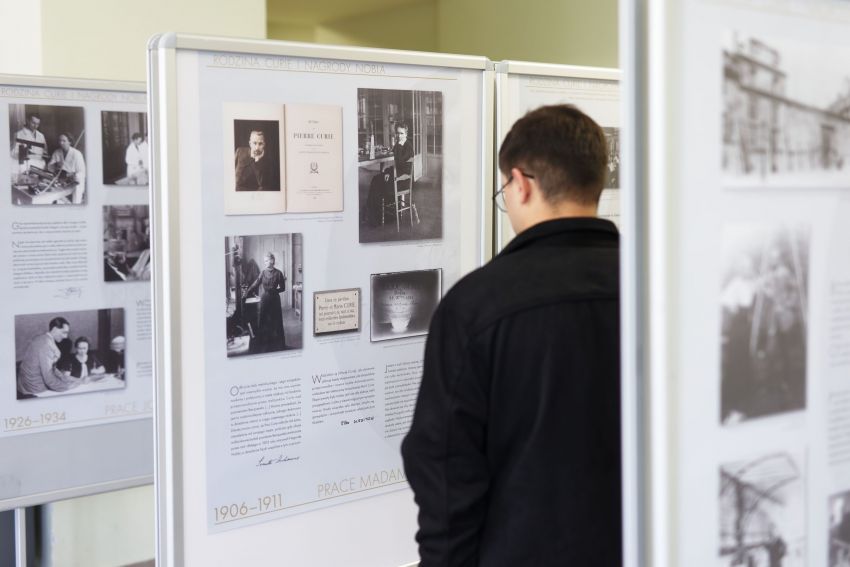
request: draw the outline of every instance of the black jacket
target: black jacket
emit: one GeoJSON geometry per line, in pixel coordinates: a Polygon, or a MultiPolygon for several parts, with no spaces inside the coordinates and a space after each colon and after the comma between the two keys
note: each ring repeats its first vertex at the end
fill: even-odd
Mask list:
{"type": "Polygon", "coordinates": [[[465,277],[449,291],[433,316],[425,354],[424,372],[412,426],[402,445],[405,470],[420,510],[418,540],[422,567],[450,566],[611,567],[621,564],[621,538],[618,233],[612,222],[592,218],[548,220],[521,233],[490,263],[465,277]]]}

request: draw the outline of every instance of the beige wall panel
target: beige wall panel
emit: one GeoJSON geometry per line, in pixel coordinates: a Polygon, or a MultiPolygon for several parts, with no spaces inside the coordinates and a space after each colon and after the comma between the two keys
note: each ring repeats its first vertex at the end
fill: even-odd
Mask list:
{"type": "Polygon", "coordinates": [[[591,66],[618,67],[618,53],[617,0],[525,0],[521,2],[514,0],[438,0],[437,18],[439,51],[483,55],[494,60],[506,59],[591,66]]]}
{"type": "Polygon", "coordinates": [[[25,74],[36,75],[42,72],[42,29],[41,24],[42,0],[0,0],[0,73],[11,74],[25,74]]]}
{"type": "Polygon", "coordinates": [[[47,75],[86,78],[145,81],[146,47],[148,38],[155,33],[170,31],[198,34],[253,38],[266,38],[266,8],[264,0],[242,0],[235,2],[196,0],[109,0],[41,0],[44,44],[43,59],[43,72],[47,75]]]}
{"type": "Polygon", "coordinates": [[[391,9],[385,9],[350,18],[327,23],[316,27],[315,41],[319,43],[343,45],[352,45],[422,51],[434,51],[438,50],[437,37],[437,17],[436,4],[430,1],[391,9]]]}

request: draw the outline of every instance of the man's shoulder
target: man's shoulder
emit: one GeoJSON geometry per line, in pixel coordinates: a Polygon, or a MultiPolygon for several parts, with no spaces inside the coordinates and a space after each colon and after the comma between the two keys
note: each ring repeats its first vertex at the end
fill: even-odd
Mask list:
{"type": "Polygon", "coordinates": [[[617,248],[588,250],[568,247],[542,249],[528,249],[497,256],[488,263],[464,276],[448,291],[441,306],[445,311],[450,312],[472,330],[479,329],[500,319],[523,310],[566,301],[587,301],[601,299],[617,299],[619,291],[618,258],[617,248]]]}
{"type": "Polygon", "coordinates": [[[241,146],[236,148],[235,156],[240,160],[250,158],[250,149],[247,147],[241,146]]]}
{"type": "Polygon", "coordinates": [[[30,344],[34,347],[39,349],[48,348],[50,347],[50,342],[54,340],[48,335],[43,333],[38,335],[37,335],[32,338],[30,344]]]}

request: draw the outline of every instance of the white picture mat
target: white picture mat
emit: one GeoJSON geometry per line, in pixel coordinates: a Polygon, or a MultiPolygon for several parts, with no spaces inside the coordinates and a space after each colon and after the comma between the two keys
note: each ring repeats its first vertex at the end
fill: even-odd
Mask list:
{"type": "MultiPolygon", "coordinates": [[[[193,373],[199,379],[181,381],[183,405],[179,423],[169,427],[182,430],[183,452],[172,461],[182,477],[190,480],[183,485],[169,487],[184,503],[177,515],[184,517],[182,540],[186,563],[230,562],[264,562],[269,553],[284,550],[291,563],[372,565],[379,564],[397,565],[415,559],[415,509],[408,489],[214,535],[208,533],[205,412],[204,365],[193,365],[193,373]],[[339,535],[332,546],[320,542],[330,530],[339,535]],[[304,533],[316,533],[318,539],[305,538],[304,533]]],[[[184,353],[204,353],[205,339],[196,332],[198,316],[208,308],[189,275],[204,270],[203,256],[209,250],[218,275],[222,245],[216,239],[209,245],[203,237],[202,207],[197,207],[202,191],[195,168],[181,167],[179,180],[181,277],[183,302],[180,307],[184,353]]],[[[453,252],[453,282],[460,276],[460,269],[469,270],[477,265],[480,242],[480,192],[469,190],[447,197],[448,187],[482,187],[483,167],[444,167],[444,205],[454,205],[453,218],[469,219],[464,223],[444,223],[443,242],[460,242],[453,252]]],[[[444,122],[445,128],[458,130],[443,132],[444,156],[451,151],[478,164],[483,152],[480,101],[483,97],[482,71],[456,69],[422,68],[458,83],[454,88],[466,96],[453,98],[458,106],[453,112],[471,124],[444,122]]],[[[344,157],[346,182],[346,208],[352,201],[352,171],[356,172],[356,152],[352,153],[352,139],[356,134],[356,85],[409,90],[434,90],[426,76],[405,78],[404,73],[376,81],[373,77],[345,77],[353,87],[340,102],[333,93],[324,93],[327,99],[317,100],[315,89],[296,84],[301,99],[343,106],[344,157]]],[[[201,126],[197,110],[192,109],[198,98],[199,60],[205,53],[177,51],[177,73],[181,95],[177,110],[180,136],[179,164],[203,163],[197,136],[201,126]]],[[[305,233],[305,282],[311,278],[303,296],[310,298],[312,291],[342,287],[321,282],[322,272],[333,265],[322,266],[322,252],[309,253],[310,235],[305,233]]],[[[440,255],[430,242],[408,243],[396,250],[418,250],[422,254],[408,254],[411,258],[399,262],[393,269],[421,269],[440,260],[440,255]]],[[[280,232],[280,219],[260,223],[254,218],[228,223],[227,233],[260,234],[280,232]]],[[[369,267],[356,269],[358,280],[349,283],[368,290],[369,267]]],[[[367,245],[364,266],[368,266],[386,245],[367,245]]],[[[402,350],[422,349],[422,341],[400,341],[402,350]]],[[[290,231],[304,233],[308,222],[292,222],[290,231]]],[[[312,325],[308,309],[304,316],[305,343],[312,325]]],[[[217,328],[219,312],[203,315],[217,328]]],[[[258,103],[265,101],[264,96],[274,96],[256,91],[258,103]]],[[[321,244],[313,233],[312,245],[321,251],[321,244]]],[[[220,295],[213,282],[211,294],[220,295]]]]}
{"type": "MultiPolygon", "coordinates": [[[[103,206],[148,204],[147,186],[112,187],[103,185],[102,112],[145,112],[144,84],[61,79],[46,77],[0,76],[0,177],[4,191],[0,203],[0,220],[5,228],[6,241],[84,239],[87,257],[85,282],[37,284],[13,290],[12,246],[6,246],[0,254],[7,271],[0,290],[7,299],[0,313],[6,326],[0,352],[7,377],[0,398],[0,419],[31,420],[32,427],[0,428],[0,510],[32,505],[151,483],[153,469],[152,450],[152,377],[137,378],[137,363],[151,364],[150,339],[137,340],[137,320],[143,314],[138,302],[146,303],[151,311],[149,282],[103,282],[103,206]],[[127,338],[126,362],[129,377],[126,386],[109,391],[62,395],[51,398],[17,400],[15,375],[16,349],[15,315],[44,314],[44,332],[53,313],[123,308],[124,334],[127,338]],[[86,179],[86,204],[57,206],[12,206],[10,194],[10,105],[14,105],[75,106],[84,111],[86,179]],[[86,222],[85,228],[75,235],[12,234],[15,223],[41,223],[86,222]],[[63,414],[65,420],[35,424],[40,416],[63,414]]],[[[57,146],[55,140],[47,140],[51,153],[57,146]]],[[[72,324],[71,337],[77,337],[72,324]]],[[[109,344],[100,346],[103,353],[109,344]]]]}
{"type": "MultiPolygon", "coordinates": [[[[673,11],[656,2],[649,21],[659,25],[650,27],[648,94],[649,175],[651,254],[655,259],[649,264],[652,329],[650,348],[653,417],[651,423],[653,486],[660,488],[649,503],[653,517],[664,519],[654,526],[653,542],[662,542],[666,549],[656,551],[656,565],[719,565],[719,465],[749,459],[774,451],[804,455],[806,551],[802,557],[786,558],[786,565],[825,565],[829,530],[828,497],[850,487],[850,467],[828,465],[828,404],[832,396],[847,393],[848,366],[830,367],[829,340],[832,284],[848,280],[847,181],[838,187],[833,176],[788,179],[783,183],[773,179],[750,189],[724,182],[721,167],[723,131],[723,47],[730,31],[781,49],[798,42],[818,46],[824,60],[847,52],[850,15],[836,3],[754,2],[691,2],[673,11]],[[765,224],[810,225],[807,385],[805,410],[756,419],[732,426],[719,425],[721,308],[722,236],[726,226],[765,224]]],[[[815,74],[820,69],[817,58],[809,61],[815,74]]]]}
{"type": "MultiPolygon", "coordinates": [[[[496,133],[495,180],[494,193],[501,185],[501,179],[498,173],[498,149],[504,137],[516,121],[529,111],[544,105],[568,103],[574,104],[604,128],[620,128],[619,70],[584,67],[503,62],[498,65],[505,69],[496,72],[497,88],[496,133]]],[[[600,199],[599,216],[619,223],[620,205],[619,190],[605,189],[600,199]]],[[[496,217],[496,246],[499,251],[515,236],[506,214],[494,209],[496,217]]]]}

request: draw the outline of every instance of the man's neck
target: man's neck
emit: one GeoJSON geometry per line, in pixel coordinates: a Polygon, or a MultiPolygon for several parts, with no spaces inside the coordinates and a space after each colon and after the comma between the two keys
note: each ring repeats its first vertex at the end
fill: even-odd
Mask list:
{"type": "Polygon", "coordinates": [[[593,204],[589,205],[582,204],[570,201],[566,201],[556,204],[548,204],[538,207],[523,218],[519,220],[517,224],[514,228],[518,234],[540,223],[552,220],[570,218],[584,218],[597,216],[597,205],[593,204]]]}

